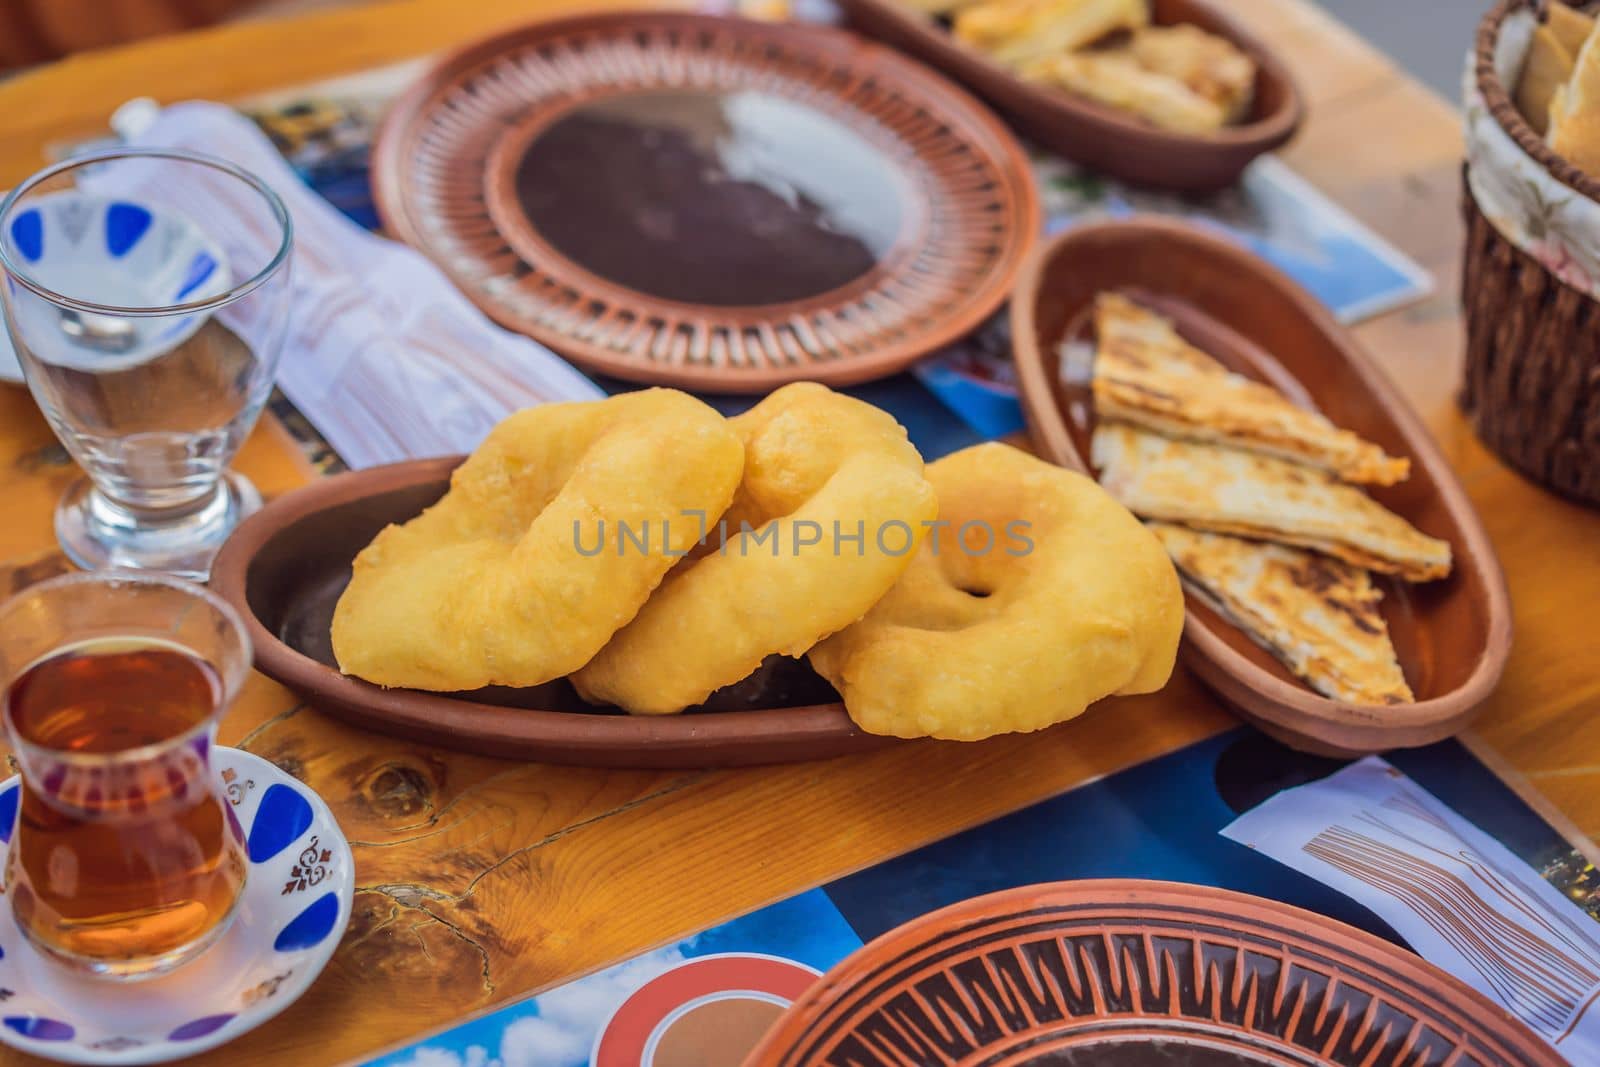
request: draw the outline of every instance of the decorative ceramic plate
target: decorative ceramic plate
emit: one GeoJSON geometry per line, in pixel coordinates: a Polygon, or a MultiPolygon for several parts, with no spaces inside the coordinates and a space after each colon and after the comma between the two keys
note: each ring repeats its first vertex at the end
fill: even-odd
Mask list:
{"type": "Polygon", "coordinates": [[[431,257],[485,312],[602,374],[705,391],[757,392],[800,378],[840,384],[884,376],[968,332],[1001,303],[1040,223],[1027,157],[1004,127],[958,87],[890,50],[835,30],[682,14],[634,13],[586,16],[535,24],[487,40],[445,58],[392,108],[374,151],[375,194],[387,227],[431,257]]]}
{"type": "MultiPolygon", "coordinates": [[[[249,874],[233,922],[218,942],[198,958],[167,975],[131,983],[80,976],[43,957],[24,939],[15,924],[9,901],[0,898],[0,1043],[40,1056],[82,1064],[149,1064],[190,1056],[231,1040],[273,1018],[306,991],[332,955],[350,918],[355,867],[348,843],[322,799],[302,783],[261,758],[239,750],[216,747],[212,758],[248,850],[249,874]]],[[[15,823],[21,782],[14,777],[0,785],[0,841],[9,842],[15,823]]]]}
{"type": "Polygon", "coordinates": [[[1237,893],[1200,886],[1129,880],[1088,881],[1028,887],[981,897],[929,914],[879,938],[845,960],[798,1000],[748,1058],[744,1067],[921,1067],[928,1064],[999,1067],[1235,1067],[1380,1064],[1559,1065],[1564,1061],[1523,1024],[1467,986],[1390,942],[1301,909],[1237,893]]]}

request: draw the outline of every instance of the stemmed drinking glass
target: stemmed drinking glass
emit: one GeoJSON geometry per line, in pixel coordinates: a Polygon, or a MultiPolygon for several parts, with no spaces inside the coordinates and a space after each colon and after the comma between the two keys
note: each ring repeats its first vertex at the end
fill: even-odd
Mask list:
{"type": "Polygon", "coordinates": [[[6,323],[29,387],[51,428],[88,477],[69,488],[54,517],[58,539],[69,558],[84,568],[146,568],[203,580],[215,553],[237,522],[261,503],[254,486],[227,467],[267,401],[285,337],[290,289],[291,219],[280,198],[258,178],[222,160],[180,150],[125,148],[90,153],[50,167],[20,184],[0,205],[0,262],[6,323]]]}

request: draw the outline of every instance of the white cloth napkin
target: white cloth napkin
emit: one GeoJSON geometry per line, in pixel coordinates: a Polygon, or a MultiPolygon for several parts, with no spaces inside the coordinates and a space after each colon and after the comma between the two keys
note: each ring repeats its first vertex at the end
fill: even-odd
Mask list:
{"type": "MultiPolygon", "coordinates": [[[[427,259],[408,246],[367,233],[304,184],[254,124],[226,106],[205,101],[171,105],[123,134],[131,145],[185,148],[224,158],[262,178],[283,200],[294,220],[295,246],[286,348],[277,379],[280,388],[352,468],[472,450],[501,418],[515,410],[551,401],[592,399],[604,395],[598,387],[544,346],[494,325],[427,259]]],[[[202,183],[185,187],[142,181],[140,187],[115,190],[152,204],[183,211],[204,227],[207,212],[227,209],[202,183]]],[[[227,248],[231,262],[263,261],[260,249],[227,248]]],[[[242,240],[236,227],[221,227],[231,241],[242,240]]]]}
{"type": "Polygon", "coordinates": [[[1600,925],[1497,841],[1468,822],[1383,759],[1370,756],[1325,779],[1282,792],[1236,820],[1222,834],[1352,897],[1386,921],[1417,953],[1507,1008],[1574,1064],[1600,1064],[1600,925]]]}

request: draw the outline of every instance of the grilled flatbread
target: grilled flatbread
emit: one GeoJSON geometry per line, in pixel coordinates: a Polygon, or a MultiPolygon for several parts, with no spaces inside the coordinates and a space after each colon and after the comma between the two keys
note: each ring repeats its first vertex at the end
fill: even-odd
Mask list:
{"type": "Polygon", "coordinates": [[[1594,17],[1560,0],[1555,0],[1547,5],[1547,21],[1545,27],[1571,54],[1576,55],[1596,29],[1596,21],[1594,17]]]}
{"type": "Polygon", "coordinates": [[[1052,86],[1134,115],[1160,128],[1195,134],[1215,132],[1230,119],[1227,107],[1198,93],[1176,77],[1149,71],[1127,50],[1098,50],[1047,55],[1022,65],[1018,71],[1024,79],[1052,86]]]}
{"type": "Polygon", "coordinates": [[[1589,174],[1600,174],[1600,32],[1592,32],[1576,55],[1574,70],[1569,82],[1552,97],[1547,140],[1554,151],[1589,174]]]}
{"type": "Polygon", "coordinates": [[[1046,57],[1074,51],[1120,30],[1132,30],[1150,23],[1148,0],[981,0],[962,8],[957,14],[951,31],[958,40],[984,51],[1003,64],[1017,66],[1046,57]]]}
{"type": "Polygon", "coordinates": [[[1446,577],[1451,567],[1451,545],[1423,534],[1356,488],[1342,483],[1327,473],[1279,459],[1214,445],[1168,439],[1124,423],[1102,423],[1095,429],[1091,455],[1104,487],[1118,500],[1141,517],[1177,522],[1200,529],[1307,548],[1367,569],[1399,575],[1413,582],[1446,577]]]}
{"type": "Polygon", "coordinates": [[[1138,424],[1173,437],[1216,443],[1295,461],[1332,472],[1347,481],[1391,486],[1409,476],[1409,460],[1387,456],[1380,447],[1336,426],[1321,415],[1297,407],[1272,388],[1230,372],[1209,355],[1185,341],[1167,319],[1119,295],[1101,294],[1096,305],[1097,350],[1092,384],[1097,416],[1138,424]]]}
{"type": "Polygon", "coordinates": [[[1135,31],[1129,44],[1130,52],[1139,65],[1150,72],[1175,78],[1192,91],[1223,109],[1227,122],[1237,121],[1245,117],[1253,98],[1257,69],[1256,61],[1225,38],[1208,33],[1191,24],[1181,23],[1174,25],[1154,25],[1135,31]]]}
{"type": "Polygon", "coordinates": [[[959,9],[970,5],[978,0],[896,0],[900,5],[931,17],[951,15],[959,9]]]}
{"type": "Polygon", "coordinates": [[[1179,569],[1210,603],[1322,695],[1357,705],[1390,705],[1414,702],[1378,605],[1382,596],[1367,571],[1311,552],[1198,531],[1166,523],[1149,523],[1179,569]]]}
{"type": "Polygon", "coordinates": [[[1575,66],[1575,54],[1566,47],[1550,27],[1542,26],[1536,29],[1520,74],[1515,94],[1516,105],[1531,127],[1542,136],[1548,133],[1552,101],[1570,78],[1575,66]]]}

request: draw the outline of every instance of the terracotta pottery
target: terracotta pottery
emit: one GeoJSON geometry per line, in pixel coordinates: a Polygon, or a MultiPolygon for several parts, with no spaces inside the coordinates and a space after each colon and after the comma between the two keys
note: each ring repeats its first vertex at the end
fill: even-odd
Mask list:
{"type": "Polygon", "coordinates": [[[713,695],[706,707],[670,717],[637,717],[583,703],[565,680],[527,689],[492,688],[457,695],[384,688],[339,673],[328,636],[333,608],[349,579],[351,559],[387,524],[408,520],[442,496],[460,456],[404,463],[326,478],[278,498],[239,526],[214,562],[210,585],[242,613],[254,645],[256,668],[294,690],[315,707],[368,729],[435,745],[493,756],[592,766],[645,767],[715,767],[810,760],[871,749],[893,741],[860,732],[848,718],[835,693],[801,661],[775,660],[751,679],[713,695]]]}
{"type": "Polygon", "coordinates": [[[1317,301],[1286,276],[1239,245],[1188,224],[1156,219],[1134,219],[1075,227],[1049,242],[1024,271],[1010,310],[1019,380],[1033,443],[1051,461],[1088,473],[1094,414],[1085,368],[1069,367],[1069,381],[1062,376],[1062,341],[1079,354],[1091,351],[1093,301],[1102,290],[1121,290],[1173,318],[1184,336],[1238,373],[1272,384],[1292,399],[1412,462],[1410,479],[1392,488],[1371,487],[1371,496],[1421,529],[1452,544],[1455,568],[1449,578],[1416,586],[1375,575],[1384,594],[1383,612],[1416,704],[1368,708],[1327,699],[1304,685],[1272,656],[1190,591],[1185,628],[1184,661],[1225,701],[1278,740],[1304,751],[1346,756],[1431,743],[1461,731],[1497,685],[1511,645],[1512,615],[1504,575],[1484,528],[1454,473],[1415,414],[1356,341],[1317,301]]]}
{"type": "Polygon", "coordinates": [[[1009,118],[1020,132],[1047,148],[1105,174],[1147,187],[1184,192],[1210,192],[1233,184],[1251,160],[1284,144],[1294,135],[1304,116],[1304,102],[1285,64],[1207,0],[1152,0],[1152,13],[1155,24],[1189,23],[1230,40],[1255,59],[1259,67],[1254,106],[1248,120],[1208,135],[1191,135],[1163,130],[1116,109],[1020,79],[1007,68],[955,39],[942,25],[900,0],[840,0],[854,27],[901,48],[965,83],[1009,118]]]}
{"type": "Polygon", "coordinates": [[[1135,880],[1092,880],[1028,887],[979,897],[921,917],[873,941],[828,973],[790,1008],[746,1061],[744,1067],[1134,1067],[1251,1067],[1399,1063],[1539,1067],[1566,1062],[1521,1022],[1470,987],[1390,942],[1313,913],[1264,899],[1202,886],[1135,880]]]}
{"type": "Polygon", "coordinates": [[[388,229],[426,253],[490,316],[547,344],[588,369],[620,378],[713,392],[761,392],[796,379],[848,384],[888,375],[975,328],[1002,302],[1039,228],[1039,208],[1026,156],[1006,128],[957,86],[891,50],[837,30],[683,14],[644,12],[575,17],[518,28],[446,56],[394,105],[377,141],[373,170],[376,197],[388,229]]]}

